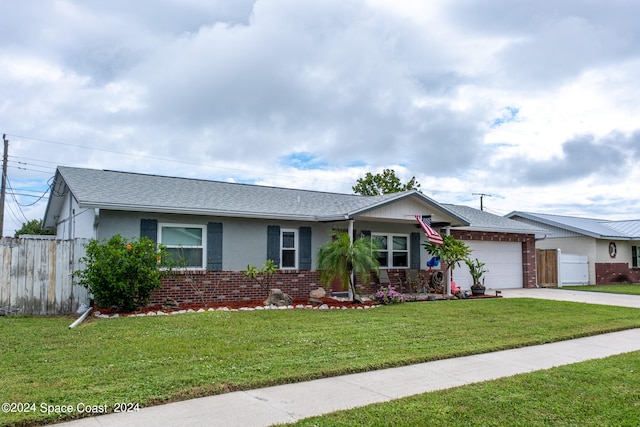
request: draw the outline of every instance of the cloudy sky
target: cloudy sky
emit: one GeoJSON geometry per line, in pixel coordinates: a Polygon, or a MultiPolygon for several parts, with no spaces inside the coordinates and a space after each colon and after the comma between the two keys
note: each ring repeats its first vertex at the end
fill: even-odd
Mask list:
{"type": "Polygon", "coordinates": [[[425,194],[441,202],[479,207],[479,193],[485,193],[484,207],[499,216],[517,210],[617,219],[640,219],[640,198],[634,184],[640,182],[640,32],[640,2],[633,0],[180,0],[20,0],[0,0],[3,34],[0,38],[0,130],[10,141],[4,235],[11,235],[25,220],[43,217],[47,188],[57,165],[109,169],[349,193],[357,178],[392,167],[404,182],[415,176],[425,194]]]}

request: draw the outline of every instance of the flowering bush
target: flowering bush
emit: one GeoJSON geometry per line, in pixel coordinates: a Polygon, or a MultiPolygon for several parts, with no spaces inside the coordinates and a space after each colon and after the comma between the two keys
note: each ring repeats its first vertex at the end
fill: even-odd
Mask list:
{"type": "Polygon", "coordinates": [[[389,285],[386,287],[382,287],[378,290],[374,296],[374,300],[382,304],[390,304],[403,303],[405,302],[404,295],[396,291],[394,286],[389,285]]]}
{"type": "Polygon", "coordinates": [[[86,245],[86,254],[80,261],[85,264],[85,268],[75,273],[79,280],[79,284],[87,288],[93,295],[98,305],[104,307],[115,306],[122,311],[131,311],[141,306],[146,305],[153,291],[161,286],[161,277],[171,272],[166,250],[162,245],[157,249],[153,241],[145,237],[130,241],[117,235],[105,242],[100,242],[94,239],[86,245]]]}

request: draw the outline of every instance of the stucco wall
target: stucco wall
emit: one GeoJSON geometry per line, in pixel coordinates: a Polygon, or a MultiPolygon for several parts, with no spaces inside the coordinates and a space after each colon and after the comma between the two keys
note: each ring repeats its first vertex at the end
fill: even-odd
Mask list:
{"type": "Polygon", "coordinates": [[[632,257],[631,246],[640,244],[636,241],[630,241],[599,239],[591,238],[593,237],[581,236],[583,237],[559,238],[548,238],[544,240],[540,240],[536,242],[536,247],[540,249],[559,249],[566,254],[570,254],[587,255],[589,262],[589,284],[599,284],[623,281],[627,278],[632,281],[636,280],[640,275],[640,270],[632,268],[632,257]],[[609,253],[609,243],[615,242],[617,252],[615,257],[611,257],[609,253]]]}
{"type": "Polygon", "coordinates": [[[77,201],[72,196],[70,192],[65,196],[62,208],[56,221],[56,238],[65,240],[79,238],[95,238],[95,227],[94,229],[96,211],[92,208],[79,208],[77,201]]]}
{"type": "Polygon", "coordinates": [[[221,222],[223,226],[223,267],[223,271],[242,271],[250,264],[260,267],[266,261],[267,245],[267,225],[278,225],[283,228],[292,228],[296,229],[302,226],[310,226],[312,230],[312,265],[315,266],[317,253],[320,247],[329,239],[332,228],[348,228],[347,222],[330,223],[332,224],[265,220],[252,220],[232,218],[180,215],[111,211],[100,211],[99,239],[107,239],[116,234],[120,234],[128,238],[137,238],[140,234],[140,219],[157,219],[159,223],[191,224],[206,226],[208,222],[221,222]]]}

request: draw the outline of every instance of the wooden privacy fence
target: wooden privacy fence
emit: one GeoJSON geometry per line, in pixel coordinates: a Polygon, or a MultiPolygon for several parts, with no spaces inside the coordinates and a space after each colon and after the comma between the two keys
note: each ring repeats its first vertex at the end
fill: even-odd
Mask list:
{"type": "Polygon", "coordinates": [[[73,272],[82,267],[78,260],[85,255],[84,244],[89,241],[85,239],[67,240],[58,240],[42,238],[1,238],[0,243],[0,270],[1,274],[0,291],[0,314],[27,314],[32,315],[67,314],[75,312],[83,302],[88,305],[89,298],[86,288],[73,284],[73,272]]]}
{"type": "Polygon", "coordinates": [[[564,285],[587,285],[589,282],[589,274],[588,270],[589,266],[587,255],[566,254],[562,253],[560,249],[536,249],[536,260],[538,285],[542,287],[561,287],[564,285]]]}
{"type": "Polygon", "coordinates": [[[543,250],[541,249],[536,249],[537,284],[541,287],[557,287],[559,283],[558,271],[558,254],[556,249],[543,250]]]}

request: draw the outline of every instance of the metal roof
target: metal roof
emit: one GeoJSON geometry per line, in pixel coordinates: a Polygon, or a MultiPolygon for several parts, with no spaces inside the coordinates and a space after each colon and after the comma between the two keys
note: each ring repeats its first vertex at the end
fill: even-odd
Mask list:
{"type": "Polygon", "coordinates": [[[568,216],[514,211],[507,215],[508,218],[515,218],[519,217],[551,226],[563,229],[591,237],[605,239],[616,239],[625,240],[640,239],[640,220],[616,221],[568,216]]]}
{"type": "Polygon", "coordinates": [[[415,190],[377,196],[365,196],[263,186],[125,172],[67,167],[58,167],[45,216],[45,227],[55,225],[54,215],[59,213],[63,198],[70,190],[81,208],[95,208],[119,210],[211,215],[223,216],[285,219],[309,221],[333,221],[349,219],[385,205],[411,197],[416,198],[447,218],[455,225],[469,225],[466,220],[444,206],[415,190]]]}

